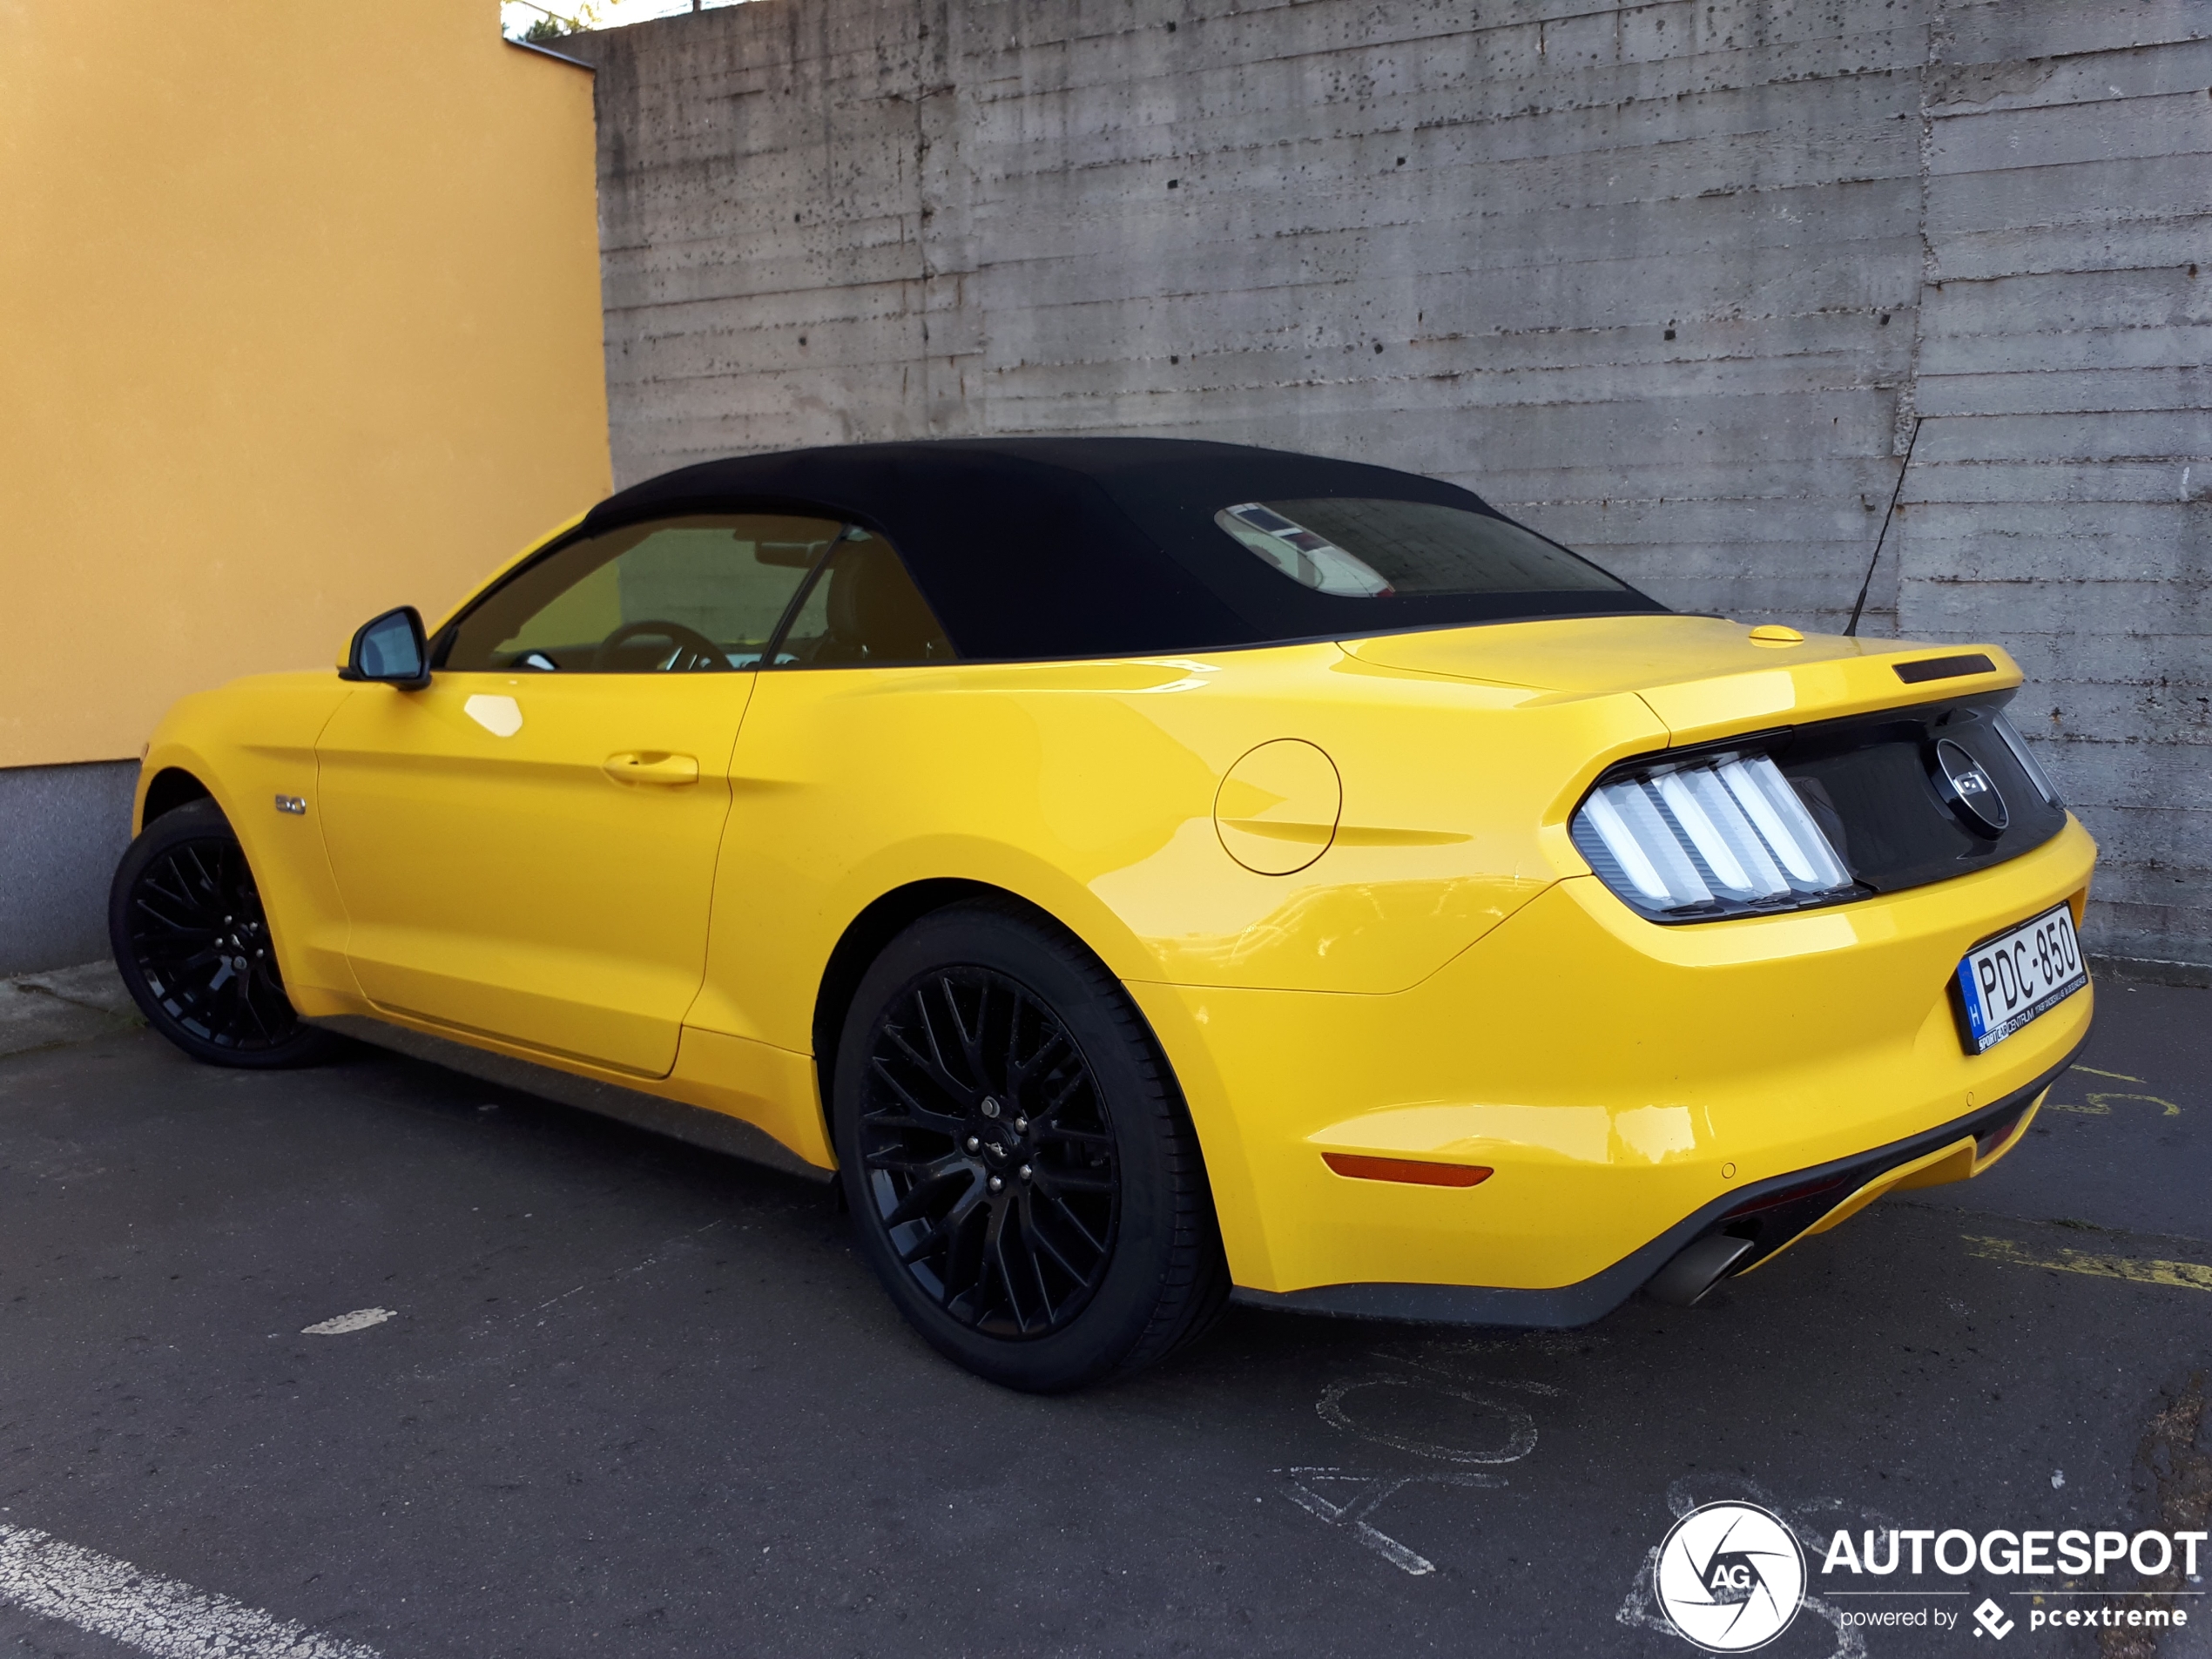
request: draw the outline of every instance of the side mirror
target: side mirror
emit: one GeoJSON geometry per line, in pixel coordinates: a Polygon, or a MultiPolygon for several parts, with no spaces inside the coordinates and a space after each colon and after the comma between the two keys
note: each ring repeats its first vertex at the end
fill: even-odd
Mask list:
{"type": "Polygon", "coordinates": [[[403,606],[375,617],[355,632],[349,648],[346,666],[339,671],[341,680],[386,683],[404,690],[420,690],[430,684],[425,632],[421,617],[414,606],[403,606]]]}

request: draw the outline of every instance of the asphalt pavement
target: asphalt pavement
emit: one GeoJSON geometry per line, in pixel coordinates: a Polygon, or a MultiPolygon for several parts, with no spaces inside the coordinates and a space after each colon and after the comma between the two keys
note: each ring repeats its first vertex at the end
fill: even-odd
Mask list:
{"type": "MultiPolygon", "coordinates": [[[[0,1173],[0,1654],[442,1656],[1022,1655],[1690,1655],[1655,1607],[1649,1562],[1678,1514],[1720,1499],[1759,1502],[1809,1541],[1815,1596],[1766,1654],[2148,1654],[2124,1632],[2031,1629],[2033,1610],[2107,1604],[1981,1571],[1880,1598],[1818,1568],[1836,1529],[2203,1527],[2200,1375],[2212,1366],[2212,991],[2107,982],[2093,1042],[2021,1149],[1982,1181],[1889,1199],[1686,1312],[1636,1300],[1586,1330],[1535,1334],[1359,1323],[1235,1308],[1204,1345],[1125,1385],[1049,1400],[1009,1394],[949,1367],[904,1328],[819,1186],[368,1047],[317,1070],[262,1075],[201,1068],[131,1022],[99,972],[1,989],[0,1173]],[[1864,1615],[1917,1608],[1929,1624],[1868,1627],[1864,1615]],[[1986,1600],[2007,1631],[1985,1639],[1971,1612],[1986,1600]]],[[[2168,1659],[2212,1654],[2211,1612],[2156,1650],[2168,1659]]],[[[2202,1608],[2202,1573],[2156,1605],[2202,1608]]]]}

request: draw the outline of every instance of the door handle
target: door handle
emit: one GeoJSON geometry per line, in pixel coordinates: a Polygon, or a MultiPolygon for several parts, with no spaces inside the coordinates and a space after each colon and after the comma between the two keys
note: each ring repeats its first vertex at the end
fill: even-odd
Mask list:
{"type": "Polygon", "coordinates": [[[696,783],[699,776],[698,762],[692,756],[659,752],[630,752],[610,755],[602,765],[606,774],[621,783],[668,786],[680,786],[696,783]]]}

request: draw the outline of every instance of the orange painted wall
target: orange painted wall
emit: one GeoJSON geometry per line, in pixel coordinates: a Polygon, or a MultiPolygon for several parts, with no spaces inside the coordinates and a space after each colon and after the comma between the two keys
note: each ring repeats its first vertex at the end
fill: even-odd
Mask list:
{"type": "Polygon", "coordinates": [[[370,14],[288,0],[227,0],[215,7],[0,3],[0,543],[7,644],[0,651],[0,766],[131,758],[176,696],[244,672],[329,664],[369,613],[406,601],[434,615],[520,545],[609,489],[590,73],[502,42],[492,0],[388,0],[370,14]]]}

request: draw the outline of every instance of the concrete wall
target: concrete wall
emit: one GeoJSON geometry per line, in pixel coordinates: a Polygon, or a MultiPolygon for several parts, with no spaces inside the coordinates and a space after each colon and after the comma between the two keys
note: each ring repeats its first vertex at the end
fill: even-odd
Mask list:
{"type": "Polygon", "coordinates": [[[590,37],[571,48],[596,59],[611,445],[618,483],[711,454],[879,436],[1079,430],[1202,434],[1368,458],[1461,481],[1683,607],[1836,628],[1851,605],[1917,416],[1925,421],[1865,624],[1871,633],[2006,641],[2031,676],[2018,710],[2106,853],[2093,926],[2104,951],[2212,962],[2212,710],[2206,702],[2212,270],[2212,3],[2083,6],[2072,0],[1677,0],[1633,7],[1575,0],[1239,1],[762,0],[590,37]]]}
{"type": "Polygon", "coordinates": [[[109,955],[106,914],[109,884],[129,840],[132,800],[138,769],[135,761],[0,769],[0,977],[89,961],[109,955]]]}

